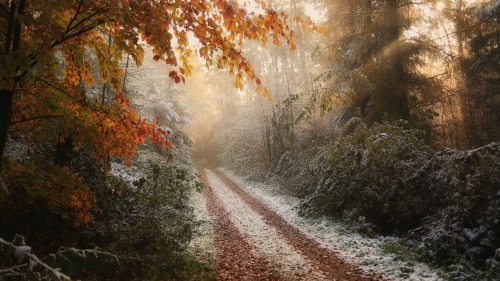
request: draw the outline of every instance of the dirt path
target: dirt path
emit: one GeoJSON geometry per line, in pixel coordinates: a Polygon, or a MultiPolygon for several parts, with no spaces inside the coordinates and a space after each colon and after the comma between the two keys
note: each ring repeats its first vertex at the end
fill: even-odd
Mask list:
{"type": "Polygon", "coordinates": [[[380,280],[373,276],[368,276],[355,266],[344,261],[333,252],[320,246],[317,242],[305,235],[263,204],[244,191],[219,171],[199,169],[203,182],[211,188],[206,188],[204,194],[207,198],[207,205],[215,227],[215,241],[217,265],[217,269],[223,272],[222,280],[242,279],[241,270],[253,276],[247,276],[247,280],[275,280],[279,279],[328,280],[380,280]],[[236,264],[239,271],[233,272],[232,263],[236,264]],[[280,269],[281,276],[277,274],[276,269],[280,269]],[[248,263],[249,259],[254,259],[253,263],[248,263]],[[243,262],[244,269],[238,266],[243,262]],[[267,259],[270,263],[262,262],[267,259]]]}
{"type": "MultiPolygon", "coordinates": [[[[228,214],[222,206],[220,201],[214,194],[210,188],[205,188],[203,194],[207,200],[207,208],[212,218],[214,233],[214,245],[216,248],[216,269],[219,273],[218,280],[280,280],[280,275],[268,265],[263,257],[258,257],[253,254],[253,246],[249,244],[230,220],[228,214]]],[[[204,169],[199,169],[201,180],[207,186],[209,186],[204,169]]]]}

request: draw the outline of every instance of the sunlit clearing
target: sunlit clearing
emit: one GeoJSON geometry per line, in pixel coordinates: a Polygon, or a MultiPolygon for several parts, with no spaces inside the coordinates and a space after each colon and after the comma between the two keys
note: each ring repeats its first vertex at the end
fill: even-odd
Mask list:
{"type": "MultiPolygon", "coordinates": [[[[448,9],[451,7],[446,7],[446,5],[445,1],[439,1],[435,3],[437,4],[432,5],[428,4],[429,5],[422,5],[420,8],[424,15],[428,17],[432,17],[436,16],[436,13],[439,13],[446,9],[448,9]]],[[[485,1],[483,0],[466,0],[462,1],[463,5],[467,6],[471,6],[482,3],[485,1]]],[[[454,2],[448,4],[453,6],[457,5],[457,1],[452,1],[454,2]]]]}
{"type": "Polygon", "coordinates": [[[437,11],[441,11],[444,7],[445,6],[443,2],[438,2],[436,5],[436,9],[437,11]]]}

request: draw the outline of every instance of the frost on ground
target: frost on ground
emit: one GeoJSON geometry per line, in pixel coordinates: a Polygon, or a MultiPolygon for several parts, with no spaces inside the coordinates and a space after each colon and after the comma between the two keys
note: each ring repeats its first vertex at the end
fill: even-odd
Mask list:
{"type": "Polygon", "coordinates": [[[320,275],[317,271],[312,269],[312,264],[291,246],[285,240],[277,231],[275,228],[267,224],[259,214],[258,214],[231,190],[210,170],[205,170],[208,180],[213,191],[222,203],[224,208],[228,212],[231,221],[245,237],[258,251],[257,256],[263,255],[274,264],[281,267],[281,271],[283,271],[284,275],[307,276],[306,272],[312,272],[311,279],[324,279],[324,276],[320,275]]]}
{"type": "Polygon", "coordinates": [[[363,270],[367,272],[375,272],[393,280],[444,280],[439,277],[437,272],[425,264],[417,262],[402,261],[395,254],[385,254],[383,250],[383,245],[388,242],[397,241],[397,238],[391,237],[367,238],[361,236],[348,230],[339,223],[326,219],[313,219],[300,217],[297,213],[299,203],[299,199],[294,197],[281,194],[277,192],[278,188],[276,186],[268,185],[262,183],[246,181],[227,170],[222,170],[228,177],[250,194],[281,216],[289,223],[300,230],[305,234],[319,242],[323,246],[337,253],[348,261],[359,266],[363,270]]]}
{"type": "Polygon", "coordinates": [[[192,193],[190,205],[193,207],[196,219],[200,222],[198,229],[190,243],[189,249],[195,256],[201,260],[207,261],[211,262],[214,258],[215,252],[215,248],[213,244],[213,235],[214,237],[213,229],[211,223],[211,219],[208,212],[205,198],[200,192],[194,191],[192,193]]]}

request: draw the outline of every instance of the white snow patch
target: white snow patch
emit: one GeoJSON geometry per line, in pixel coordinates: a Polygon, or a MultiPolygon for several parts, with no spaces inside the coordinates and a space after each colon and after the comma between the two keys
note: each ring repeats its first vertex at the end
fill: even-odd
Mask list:
{"type": "MultiPolygon", "coordinates": [[[[258,251],[257,256],[263,256],[276,265],[281,265],[284,273],[293,276],[294,273],[306,274],[312,267],[310,262],[290,245],[274,227],[267,224],[260,215],[253,210],[236,194],[225,185],[214,173],[209,170],[205,170],[207,178],[212,190],[221,201],[224,208],[228,213],[231,221],[243,235],[247,238],[249,243],[255,247],[258,251]]],[[[318,272],[312,269],[312,276],[305,276],[316,280],[322,280],[326,278],[318,272]]]]}
{"type": "Polygon", "coordinates": [[[135,181],[139,180],[140,178],[144,176],[138,169],[138,168],[134,166],[128,167],[121,163],[113,162],[111,162],[111,169],[109,173],[112,175],[122,179],[127,182],[128,182],[130,187],[133,187],[132,183],[135,181]]]}
{"type": "Polygon", "coordinates": [[[382,249],[385,241],[397,241],[397,237],[389,237],[367,238],[348,230],[340,223],[327,218],[321,218],[315,219],[300,217],[297,212],[300,203],[299,199],[292,196],[282,194],[278,192],[279,188],[273,185],[257,182],[247,181],[227,170],[221,169],[228,177],[245,190],[255,198],[263,203],[282,217],[288,222],[310,238],[314,239],[324,247],[331,250],[348,261],[357,265],[366,272],[374,272],[392,280],[405,280],[424,281],[445,280],[439,277],[437,271],[431,268],[427,264],[416,262],[407,262],[398,260],[396,256],[392,254],[385,254],[382,249]]]}
{"type": "Polygon", "coordinates": [[[194,255],[202,260],[210,261],[214,259],[215,255],[215,248],[213,244],[213,240],[214,234],[211,222],[211,218],[207,209],[205,197],[199,192],[193,191],[190,200],[190,204],[194,210],[196,220],[200,222],[198,230],[191,241],[189,245],[189,249],[194,255]]]}

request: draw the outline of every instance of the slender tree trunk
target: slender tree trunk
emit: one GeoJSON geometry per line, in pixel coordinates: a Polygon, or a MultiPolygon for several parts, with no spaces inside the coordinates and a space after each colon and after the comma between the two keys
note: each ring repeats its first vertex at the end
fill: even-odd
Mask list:
{"type": "Polygon", "coordinates": [[[3,167],[3,158],[8,135],[8,132],[10,125],[12,114],[13,91],[6,90],[2,90],[0,93],[0,158],[0,174],[3,167]]]}
{"type": "Polygon", "coordinates": [[[462,128],[461,132],[463,135],[459,145],[462,148],[467,148],[472,149],[472,136],[473,128],[471,112],[471,100],[472,90],[470,86],[471,84],[466,74],[466,68],[464,64],[465,52],[465,41],[463,29],[464,29],[464,9],[463,11],[464,5],[463,0],[457,0],[454,7],[455,12],[454,21],[454,25],[458,50],[455,73],[457,84],[456,88],[460,101],[460,112],[462,116],[462,123],[461,121],[462,128]]]}
{"type": "Polygon", "coordinates": [[[400,41],[400,33],[398,7],[398,0],[386,0],[386,21],[388,37],[388,56],[390,69],[388,82],[389,84],[389,90],[384,101],[385,102],[384,109],[390,119],[400,119],[409,120],[410,116],[410,113],[407,94],[403,84],[404,74],[404,69],[402,59],[402,53],[400,41]]]}
{"type": "Polygon", "coordinates": [[[56,148],[55,163],[60,166],[65,167],[70,167],[74,156],[74,141],[71,135],[69,136],[65,136],[64,140],[62,141],[59,140],[56,146],[56,148]]]}
{"type": "MultiPolygon", "coordinates": [[[[292,149],[293,151],[294,143],[294,127],[293,108],[293,104],[291,101],[289,104],[289,120],[290,124],[287,131],[290,144],[290,149],[292,149]]],[[[283,60],[283,67],[287,89],[287,93],[289,98],[291,97],[292,93],[290,86],[290,81],[288,73],[289,62],[287,58],[287,53],[282,52],[283,60]]],[[[293,72],[292,68],[290,71],[293,72]]],[[[282,113],[285,114],[285,112],[282,113]]]]}
{"type": "MultiPolygon", "coordinates": [[[[19,49],[21,42],[21,24],[18,17],[25,14],[26,0],[20,0],[18,6],[16,1],[10,1],[10,6],[6,5],[9,9],[9,16],[7,24],[7,30],[5,34],[5,42],[3,55],[8,56],[19,49]]],[[[3,164],[3,158],[12,116],[13,112],[13,98],[15,85],[12,85],[12,89],[6,89],[0,90],[0,173],[2,172],[3,164]]],[[[13,79],[19,83],[18,79],[13,79]]]]}
{"type": "Polygon", "coordinates": [[[458,47],[458,55],[460,59],[462,59],[464,55],[464,38],[462,28],[463,30],[462,18],[462,14],[464,5],[463,0],[458,0],[455,8],[456,10],[454,19],[455,21],[455,25],[458,47]]]}
{"type": "Polygon", "coordinates": [[[127,57],[124,76],[122,85],[122,89],[125,90],[126,81],[129,65],[130,54],[128,54],[127,57]]]}
{"type": "Polygon", "coordinates": [[[156,167],[154,167],[153,170],[154,175],[153,173],[154,180],[152,204],[151,222],[154,222],[155,217],[156,205],[156,196],[158,185],[159,175],[160,171],[156,171],[156,167]],[[157,172],[159,173],[156,173],[157,172]]]}

